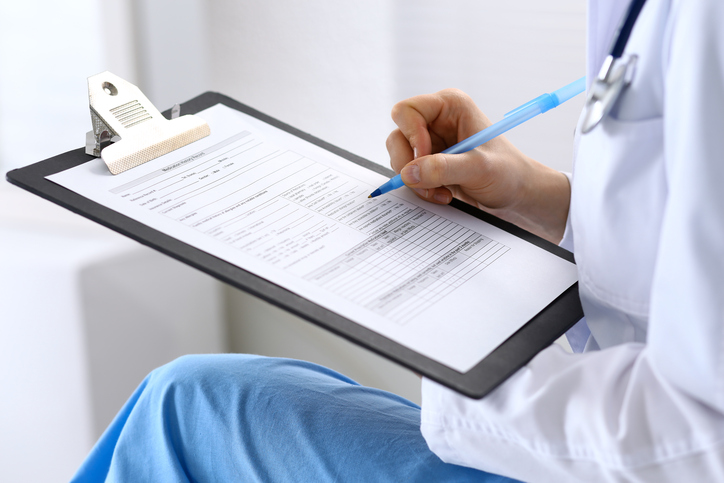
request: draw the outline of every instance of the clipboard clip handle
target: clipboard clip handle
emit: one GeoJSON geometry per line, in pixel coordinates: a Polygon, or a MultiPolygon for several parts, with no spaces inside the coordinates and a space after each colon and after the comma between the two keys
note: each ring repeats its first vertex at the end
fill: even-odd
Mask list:
{"type": "Polygon", "coordinates": [[[93,130],[86,134],[86,153],[103,159],[112,175],[118,174],[187,145],[209,135],[210,129],[207,122],[197,116],[189,115],[179,116],[180,109],[179,105],[174,106],[171,121],[165,118],[136,86],[107,71],[88,78],[89,104],[93,130]]]}

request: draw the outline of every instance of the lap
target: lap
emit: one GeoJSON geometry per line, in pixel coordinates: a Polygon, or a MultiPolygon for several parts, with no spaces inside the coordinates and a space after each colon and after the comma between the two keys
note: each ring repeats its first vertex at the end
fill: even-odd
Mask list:
{"type": "Polygon", "coordinates": [[[326,368],[302,361],[231,354],[227,355],[185,356],[151,373],[132,396],[98,443],[77,476],[79,481],[97,481],[107,476],[109,481],[363,481],[511,481],[474,470],[444,463],[429,450],[420,432],[420,411],[418,406],[391,393],[361,386],[344,376],[326,368]]]}

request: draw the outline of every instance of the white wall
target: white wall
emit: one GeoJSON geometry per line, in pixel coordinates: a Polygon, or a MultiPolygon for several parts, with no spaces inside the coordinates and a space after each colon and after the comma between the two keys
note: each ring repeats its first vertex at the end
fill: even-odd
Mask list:
{"type": "Polygon", "coordinates": [[[86,131],[90,130],[86,77],[101,70],[104,47],[98,20],[100,16],[99,2],[95,0],[74,0],[59,2],[36,0],[23,0],[22,2],[8,1],[0,2],[0,171],[22,166],[77,147],[84,142],[86,131]]]}
{"type": "Polygon", "coordinates": [[[389,166],[384,142],[392,127],[389,113],[394,100],[393,2],[386,0],[351,2],[328,0],[309,1],[256,2],[252,1],[219,1],[208,4],[210,62],[212,88],[354,153],[389,166]]]}
{"type": "Polygon", "coordinates": [[[0,172],[26,165],[81,146],[85,141],[85,133],[91,129],[86,78],[101,71],[110,70],[132,82],[137,82],[131,0],[66,0],[59,2],[48,0],[0,1],[0,172]]]}
{"type": "Polygon", "coordinates": [[[138,76],[137,84],[155,106],[162,112],[174,104],[183,102],[209,89],[210,84],[209,61],[207,9],[214,3],[201,0],[125,0],[132,7],[134,40],[133,44],[138,76]]]}
{"type": "MultiPolygon", "coordinates": [[[[460,88],[469,94],[493,122],[502,118],[505,113],[545,92],[550,92],[585,75],[585,0],[446,0],[399,0],[394,2],[395,97],[401,99],[450,87],[460,88]]],[[[575,122],[585,100],[581,95],[567,103],[525,124],[506,134],[523,152],[556,169],[570,171],[572,163],[572,144],[575,122]]]]}
{"type": "MultiPolygon", "coordinates": [[[[388,167],[385,139],[394,126],[388,117],[393,104],[403,98],[455,86],[469,93],[494,122],[517,105],[573,81],[585,74],[585,0],[508,0],[504,2],[489,0],[381,0],[354,3],[329,0],[268,2],[239,1],[216,1],[207,5],[210,82],[212,88],[362,156],[388,167]]],[[[583,95],[508,134],[526,153],[557,169],[570,170],[574,123],[584,102],[583,95]]]]}

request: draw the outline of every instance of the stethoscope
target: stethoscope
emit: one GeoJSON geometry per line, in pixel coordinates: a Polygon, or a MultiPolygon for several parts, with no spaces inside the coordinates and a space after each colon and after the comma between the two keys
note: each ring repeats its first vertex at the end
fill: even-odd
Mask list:
{"type": "Polygon", "coordinates": [[[591,86],[585,103],[583,120],[581,126],[581,130],[584,135],[594,129],[609,112],[625,88],[629,86],[633,78],[637,58],[635,54],[623,56],[623,52],[628,41],[634,25],[646,0],[633,0],[628,9],[623,21],[619,26],[610,54],[606,58],[598,75],[591,86]]]}

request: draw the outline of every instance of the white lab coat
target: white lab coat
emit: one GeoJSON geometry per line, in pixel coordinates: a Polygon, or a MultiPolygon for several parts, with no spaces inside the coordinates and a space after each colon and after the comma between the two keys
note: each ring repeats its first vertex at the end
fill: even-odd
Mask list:
{"type": "MultiPolygon", "coordinates": [[[[624,481],[724,481],[724,0],[647,0],[625,51],[639,55],[635,79],[609,116],[591,133],[577,137],[570,216],[563,245],[574,251],[579,273],[581,298],[591,335],[584,354],[568,354],[555,345],[545,350],[482,401],[468,399],[427,380],[423,382],[422,431],[431,449],[444,460],[529,481],[565,482],[624,481]]],[[[595,0],[589,1],[589,80],[597,73],[627,1],[595,0]]]]}

